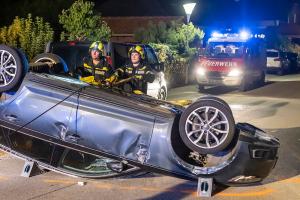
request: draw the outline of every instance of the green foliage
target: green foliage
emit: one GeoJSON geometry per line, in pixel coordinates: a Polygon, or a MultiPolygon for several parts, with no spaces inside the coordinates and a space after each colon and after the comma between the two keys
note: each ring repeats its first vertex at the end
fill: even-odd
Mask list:
{"type": "Polygon", "coordinates": [[[283,51],[287,51],[297,53],[299,54],[300,52],[300,46],[292,42],[288,37],[284,36],[281,36],[280,34],[278,44],[278,49],[279,49],[283,51]]]}
{"type": "Polygon", "coordinates": [[[266,42],[267,48],[272,49],[277,49],[283,51],[288,51],[300,54],[300,46],[294,43],[286,36],[284,36],[279,33],[276,30],[272,29],[268,29],[266,35],[266,42]]]}
{"type": "Polygon", "coordinates": [[[160,44],[162,43],[168,45],[171,49],[173,51],[177,52],[178,55],[185,56],[191,56],[195,52],[195,48],[190,48],[200,46],[201,41],[204,37],[204,33],[202,29],[197,28],[191,23],[187,24],[183,24],[177,21],[173,21],[168,23],[161,22],[157,24],[149,23],[147,28],[140,28],[135,34],[135,39],[143,43],[156,43],[160,44]]]}
{"type": "Polygon", "coordinates": [[[165,76],[168,81],[169,86],[183,84],[188,82],[189,78],[188,72],[195,55],[198,47],[201,47],[202,40],[204,36],[204,32],[200,29],[195,27],[192,23],[187,24],[183,24],[177,21],[171,21],[173,22],[165,23],[161,22],[157,24],[149,23],[147,28],[142,28],[138,30],[135,34],[135,39],[143,43],[147,43],[154,48],[157,54],[159,61],[164,64],[165,70],[165,76]]]}
{"type": "Polygon", "coordinates": [[[177,54],[176,52],[171,50],[171,49],[168,45],[160,43],[149,43],[149,44],[155,51],[157,55],[158,59],[160,63],[164,62],[164,63],[169,61],[172,58],[177,56],[177,54]]]}
{"type": "Polygon", "coordinates": [[[20,18],[17,16],[9,27],[4,27],[0,28],[0,43],[2,43],[19,48],[23,49],[30,59],[34,57],[37,54],[43,52],[46,43],[53,39],[53,30],[50,26],[50,24],[46,22],[40,17],[32,18],[31,14],[28,14],[27,18],[20,18]]]}
{"type": "Polygon", "coordinates": [[[63,12],[59,16],[59,21],[62,25],[65,30],[61,35],[61,40],[66,40],[64,39],[70,40],[85,41],[83,40],[96,41],[94,40],[108,41],[111,35],[111,30],[106,22],[102,21],[100,15],[94,15],[94,3],[89,1],[77,0],[72,5],[69,9],[61,11],[63,12]]]}

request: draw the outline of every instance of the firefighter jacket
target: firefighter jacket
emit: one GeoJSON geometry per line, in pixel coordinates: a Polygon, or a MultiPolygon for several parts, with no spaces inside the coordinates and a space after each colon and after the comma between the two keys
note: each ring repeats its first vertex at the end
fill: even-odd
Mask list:
{"type": "Polygon", "coordinates": [[[114,73],[113,69],[108,63],[105,57],[101,57],[100,60],[100,62],[96,65],[93,64],[93,60],[90,58],[84,58],[84,63],[80,70],[81,70],[80,74],[82,77],[93,76],[95,81],[103,81],[108,78],[114,73]]]}
{"type": "Polygon", "coordinates": [[[150,67],[141,63],[139,65],[135,67],[131,64],[128,64],[122,67],[117,69],[115,73],[119,81],[121,79],[125,79],[131,77],[133,78],[129,83],[133,92],[138,91],[140,91],[146,94],[147,92],[147,82],[153,83],[152,82],[154,81],[155,77],[155,76],[150,67]]]}

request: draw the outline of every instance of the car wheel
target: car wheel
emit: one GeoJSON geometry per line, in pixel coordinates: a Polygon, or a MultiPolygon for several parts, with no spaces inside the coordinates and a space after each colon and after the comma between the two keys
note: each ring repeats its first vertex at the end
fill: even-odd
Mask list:
{"type": "Polygon", "coordinates": [[[227,107],[228,110],[232,113],[230,106],[222,99],[214,96],[209,95],[205,95],[207,96],[204,96],[198,99],[197,101],[205,100],[209,100],[216,101],[222,104],[226,107],[227,107]]]}
{"type": "Polygon", "coordinates": [[[280,68],[282,69],[280,69],[277,71],[277,75],[281,76],[284,75],[285,71],[284,73],[284,69],[280,68]]]}
{"type": "Polygon", "coordinates": [[[167,96],[167,93],[165,88],[163,87],[161,88],[160,89],[158,95],[158,99],[162,100],[166,100],[167,96]]]}
{"type": "Polygon", "coordinates": [[[36,66],[31,68],[32,71],[39,72],[44,72],[49,73],[56,74],[64,72],[68,72],[68,68],[65,62],[62,58],[55,54],[49,53],[43,53],[34,57],[31,62],[34,63],[40,63],[38,62],[44,63],[48,63],[48,65],[45,69],[45,66],[36,66]]]}
{"type": "Polygon", "coordinates": [[[0,92],[4,92],[15,89],[19,84],[21,81],[24,70],[23,62],[17,51],[12,48],[5,45],[0,45],[0,92]]]}
{"type": "Polygon", "coordinates": [[[203,92],[201,93],[205,92],[205,86],[203,85],[198,84],[198,92],[203,92]]]}
{"type": "Polygon", "coordinates": [[[201,154],[213,154],[223,150],[232,142],[235,132],[235,122],[231,111],[228,106],[224,105],[222,102],[211,99],[203,99],[196,102],[191,105],[185,110],[180,118],[179,127],[180,132],[180,136],[184,143],[188,148],[201,154]]]}
{"type": "Polygon", "coordinates": [[[28,71],[29,69],[29,64],[28,59],[24,51],[20,49],[16,48],[13,49],[18,53],[18,54],[20,57],[22,62],[23,68],[24,69],[23,72],[22,76],[24,77],[28,71]]]}

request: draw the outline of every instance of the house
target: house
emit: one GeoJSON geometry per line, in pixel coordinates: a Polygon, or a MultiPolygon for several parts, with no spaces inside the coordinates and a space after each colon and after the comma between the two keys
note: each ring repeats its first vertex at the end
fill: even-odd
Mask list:
{"type": "Polygon", "coordinates": [[[102,18],[108,25],[111,29],[112,31],[112,36],[111,41],[118,42],[139,42],[134,39],[134,32],[138,30],[140,28],[146,28],[150,22],[155,23],[163,22],[167,22],[175,20],[178,20],[183,21],[185,17],[181,16],[118,16],[114,17],[102,17],[102,18]]]}
{"type": "Polygon", "coordinates": [[[180,0],[165,1],[159,0],[128,0],[124,1],[118,0],[98,0],[95,5],[95,9],[102,13],[102,19],[108,24],[112,31],[112,36],[111,40],[121,42],[139,42],[134,40],[134,32],[142,27],[147,27],[147,26],[151,20],[152,23],[167,22],[174,20],[180,20],[184,21],[184,11],[180,0]],[[178,12],[178,7],[182,7],[179,10],[182,12],[178,12]]]}

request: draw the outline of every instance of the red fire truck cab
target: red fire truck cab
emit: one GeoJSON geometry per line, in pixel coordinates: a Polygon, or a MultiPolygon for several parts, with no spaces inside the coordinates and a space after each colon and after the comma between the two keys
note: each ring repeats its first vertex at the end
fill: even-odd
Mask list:
{"type": "Polygon", "coordinates": [[[206,86],[217,86],[221,85],[238,87],[242,91],[246,91],[252,88],[263,85],[265,81],[266,61],[266,50],[263,35],[256,35],[254,36],[246,33],[236,34],[217,34],[215,33],[208,41],[203,55],[201,55],[195,68],[196,70],[196,79],[198,83],[199,92],[204,92],[206,86]]]}

